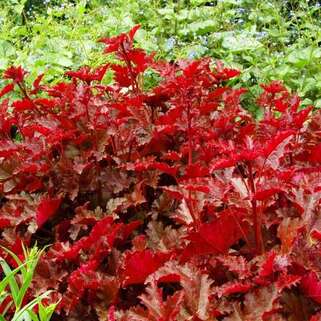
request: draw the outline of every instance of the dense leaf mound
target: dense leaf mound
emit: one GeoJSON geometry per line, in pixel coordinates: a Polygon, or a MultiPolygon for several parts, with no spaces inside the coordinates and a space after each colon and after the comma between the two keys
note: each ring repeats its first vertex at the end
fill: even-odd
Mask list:
{"type": "Polygon", "coordinates": [[[44,85],[40,74],[30,89],[26,85],[27,72],[22,67],[11,67],[3,74],[8,83],[0,92],[0,178],[1,198],[0,223],[2,244],[21,254],[21,240],[27,244],[53,244],[40,261],[31,296],[48,289],[56,290],[54,299],[62,298],[55,320],[166,321],[204,320],[243,321],[319,320],[321,297],[320,251],[321,231],[320,209],[321,189],[321,113],[310,108],[300,109],[300,99],[278,82],[262,86],[263,92],[256,102],[263,111],[263,118],[257,122],[240,104],[246,89],[229,87],[230,79],[238,76],[239,72],[207,59],[172,62],[158,61],[133,45],[136,26],[127,34],[99,40],[107,45],[104,53],[115,55],[118,61],[94,69],[87,67],[65,73],[72,80],[52,85],[44,85]],[[107,86],[102,80],[107,71],[114,72],[114,82],[107,86]],[[151,74],[156,85],[150,89],[151,74]]]}

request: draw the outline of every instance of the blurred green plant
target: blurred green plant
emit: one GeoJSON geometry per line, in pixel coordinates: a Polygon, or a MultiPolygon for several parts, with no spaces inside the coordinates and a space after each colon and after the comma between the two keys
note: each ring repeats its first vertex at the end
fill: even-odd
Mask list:
{"type": "Polygon", "coordinates": [[[47,305],[43,305],[43,300],[49,298],[51,291],[48,291],[38,296],[29,302],[25,303],[27,292],[31,285],[36,267],[40,257],[45,249],[39,250],[35,245],[30,251],[23,246],[24,256],[25,258],[23,262],[12,252],[6,248],[0,247],[11,256],[18,266],[18,267],[13,270],[5,259],[0,258],[0,263],[4,276],[0,282],[0,304],[4,309],[0,315],[0,321],[8,320],[6,315],[13,310],[14,313],[10,321],[49,321],[58,303],[47,305]],[[37,308],[37,313],[35,312],[35,308],[37,308]]]}

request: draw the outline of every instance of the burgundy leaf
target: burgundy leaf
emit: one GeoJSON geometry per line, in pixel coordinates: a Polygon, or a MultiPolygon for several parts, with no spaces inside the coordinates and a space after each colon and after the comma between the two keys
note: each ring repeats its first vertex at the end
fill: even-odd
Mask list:
{"type": "Polygon", "coordinates": [[[42,227],[44,223],[45,223],[55,214],[58,209],[60,205],[62,200],[59,198],[45,198],[43,199],[42,199],[37,208],[36,215],[36,223],[37,221],[38,228],[42,227]]]}

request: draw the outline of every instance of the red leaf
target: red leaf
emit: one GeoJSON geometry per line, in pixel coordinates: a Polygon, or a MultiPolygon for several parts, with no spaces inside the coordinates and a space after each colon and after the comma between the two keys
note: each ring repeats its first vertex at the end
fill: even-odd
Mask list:
{"type": "Polygon", "coordinates": [[[159,162],[153,162],[150,167],[156,169],[160,170],[162,172],[167,173],[167,174],[172,176],[176,176],[178,169],[178,167],[170,166],[168,164],[159,162]]]}
{"type": "Polygon", "coordinates": [[[77,78],[85,82],[90,83],[93,81],[101,81],[105,74],[108,67],[108,65],[104,65],[104,66],[91,70],[91,68],[87,66],[83,67],[82,67],[77,71],[69,71],[64,74],[66,75],[75,78],[77,78]]]}
{"type": "Polygon", "coordinates": [[[210,172],[214,172],[212,171],[228,168],[233,166],[237,163],[237,159],[236,157],[232,157],[228,159],[226,159],[224,158],[217,161],[210,167],[210,172]]]}
{"type": "Polygon", "coordinates": [[[51,130],[44,126],[35,124],[35,125],[26,126],[21,129],[23,130],[21,130],[24,136],[29,137],[34,137],[37,132],[42,134],[46,136],[47,135],[51,132],[51,130]]]}
{"type": "Polygon", "coordinates": [[[20,83],[24,80],[24,76],[28,73],[20,66],[16,67],[11,66],[13,67],[9,67],[6,71],[5,69],[4,76],[2,76],[6,79],[10,79],[14,81],[16,83],[20,83]]]}
{"type": "Polygon", "coordinates": [[[144,72],[147,68],[153,61],[153,56],[150,56],[145,53],[142,49],[132,49],[127,55],[127,56],[131,62],[136,66],[134,67],[135,73],[139,73],[144,72]]]}
{"type": "Polygon", "coordinates": [[[292,286],[296,286],[300,281],[302,278],[301,276],[297,275],[291,275],[283,273],[282,273],[278,279],[276,283],[277,289],[278,287],[279,292],[281,292],[285,289],[288,289],[292,287],[292,286]]]}
{"type": "Polygon", "coordinates": [[[141,25],[138,24],[136,25],[129,31],[128,35],[130,40],[133,41],[134,38],[136,33],[138,30],[139,28],[140,30],[141,25]]]}
{"type": "Polygon", "coordinates": [[[204,167],[197,163],[193,163],[195,164],[188,165],[185,170],[185,173],[184,178],[192,178],[208,176],[209,175],[209,171],[208,167],[204,167]]]}
{"type": "Polygon", "coordinates": [[[147,250],[131,252],[126,255],[124,265],[123,263],[122,282],[123,286],[125,287],[132,284],[137,284],[144,283],[146,278],[152,273],[154,272],[168,260],[171,254],[169,253],[154,253],[150,250],[147,250]]]}
{"type": "Polygon", "coordinates": [[[316,313],[318,314],[313,315],[310,319],[309,321],[320,321],[321,319],[321,313],[316,313]]]}
{"type": "Polygon", "coordinates": [[[197,255],[212,254],[225,254],[230,247],[231,246],[243,237],[245,228],[240,220],[238,222],[236,217],[228,211],[220,212],[220,217],[216,219],[209,223],[205,223],[201,225],[198,232],[191,232],[187,238],[191,241],[190,243],[183,252],[182,257],[183,261],[184,260],[189,257],[197,255]]]}
{"type": "Polygon", "coordinates": [[[35,105],[34,104],[30,99],[26,98],[22,99],[24,100],[18,100],[14,102],[13,103],[12,105],[14,106],[15,110],[21,112],[26,110],[30,110],[34,109],[35,105]]]}
{"type": "Polygon", "coordinates": [[[115,240],[117,235],[122,227],[122,224],[113,225],[113,219],[111,216],[107,216],[96,223],[90,232],[89,236],[82,238],[73,244],[73,246],[66,251],[59,253],[57,258],[60,260],[75,260],[79,256],[81,251],[85,251],[91,248],[96,247],[97,252],[99,249],[98,245],[101,240],[103,242],[105,251],[109,252],[115,240]]]}
{"type": "Polygon", "coordinates": [[[309,161],[313,163],[321,163],[321,143],[319,144],[318,144],[312,148],[310,152],[309,161]]]}
{"type": "Polygon", "coordinates": [[[106,45],[106,49],[105,47],[104,53],[110,53],[118,51],[121,45],[125,40],[126,38],[126,34],[123,33],[119,35],[114,37],[108,38],[102,38],[97,41],[107,44],[106,45]]]}
{"type": "Polygon", "coordinates": [[[321,231],[314,229],[313,229],[310,234],[311,237],[319,241],[321,241],[321,231]]]}
{"type": "Polygon", "coordinates": [[[174,151],[170,151],[168,152],[162,156],[163,161],[164,160],[179,161],[180,161],[182,157],[182,155],[181,154],[174,151]]]}
{"type": "Polygon", "coordinates": [[[167,274],[163,276],[162,276],[157,280],[159,284],[160,283],[173,283],[180,282],[181,278],[180,274],[176,273],[170,273],[172,274],[167,274]]]}
{"type": "Polygon", "coordinates": [[[44,186],[43,182],[39,179],[40,178],[34,177],[34,179],[31,183],[27,184],[25,188],[28,192],[33,193],[40,189],[44,187],[44,186]]]}
{"type": "Polygon", "coordinates": [[[39,74],[35,80],[34,79],[33,86],[33,91],[32,89],[31,94],[37,94],[41,88],[40,83],[44,76],[44,74],[40,74],[40,76],[39,74]]]}
{"type": "Polygon", "coordinates": [[[37,98],[33,100],[34,104],[39,105],[43,108],[50,110],[52,110],[56,105],[57,107],[57,101],[53,99],[39,98],[37,98]]]}
{"type": "Polygon", "coordinates": [[[259,274],[260,277],[267,277],[274,273],[274,261],[276,257],[276,253],[272,251],[273,252],[268,253],[267,257],[261,266],[259,274]]]}
{"type": "Polygon", "coordinates": [[[147,318],[140,318],[140,320],[161,321],[176,321],[179,313],[181,309],[181,306],[184,300],[184,291],[178,291],[171,296],[167,296],[164,300],[164,294],[162,289],[158,287],[155,281],[148,285],[144,294],[140,296],[141,301],[147,309],[148,313],[147,318]]]}
{"type": "Polygon", "coordinates": [[[158,125],[170,125],[175,124],[178,118],[182,116],[183,110],[182,106],[178,106],[178,107],[170,109],[166,114],[159,117],[156,123],[158,125]]]}
{"type": "Polygon", "coordinates": [[[288,103],[286,102],[284,102],[284,101],[282,98],[275,101],[275,106],[276,108],[275,109],[280,112],[284,112],[288,107],[288,103]]]}
{"type": "Polygon", "coordinates": [[[108,316],[106,320],[107,321],[116,321],[115,314],[115,306],[113,305],[109,308],[108,312],[108,316]]]}
{"type": "Polygon", "coordinates": [[[13,90],[14,88],[14,84],[11,83],[11,84],[6,85],[0,92],[0,98],[2,97],[13,90]]]}
{"type": "Polygon", "coordinates": [[[223,94],[231,88],[227,87],[220,87],[218,88],[217,88],[211,92],[209,93],[208,98],[211,99],[216,99],[222,97],[223,94]]]}
{"type": "Polygon", "coordinates": [[[316,273],[311,271],[307,275],[302,277],[301,283],[301,287],[304,293],[309,297],[318,303],[321,304],[321,282],[318,277],[316,273]]]}
{"type": "Polygon", "coordinates": [[[195,185],[197,184],[193,185],[187,184],[182,186],[185,190],[190,191],[200,192],[205,193],[210,193],[210,188],[208,186],[202,185],[195,185]]]}
{"type": "Polygon", "coordinates": [[[38,206],[36,213],[36,221],[39,229],[43,224],[47,222],[47,220],[55,214],[58,209],[60,205],[62,200],[59,198],[54,199],[46,198],[42,200],[38,206]]]}
{"type": "Polygon", "coordinates": [[[286,130],[288,131],[283,131],[279,133],[269,141],[267,145],[263,150],[263,154],[266,158],[267,157],[283,142],[289,137],[293,135],[295,132],[292,130],[286,130]]]}
{"type": "Polygon", "coordinates": [[[0,227],[1,229],[11,226],[11,223],[9,219],[5,218],[0,218],[0,227]]]}
{"type": "Polygon", "coordinates": [[[256,191],[256,193],[254,194],[252,199],[254,200],[263,201],[269,198],[277,193],[282,191],[281,189],[277,188],[271,188],[269,189],[256,191]]]}
{"type": "Polygon", "coordinates": [[[294,115],[293,120],[293,124],[298,127],[301,127],[306,120],[307,120],[309,113],[313,110],[313,106],[309,106],[307,107],[296,114],[294,115]]]}
{"type": "Polygon", "coordinates": [[[219,297],[224,296],[226,296],[237,293],[247,293],[252,287],[253,286],[249,283],[233,282],[228,282],[230,283],[226,283],[218,289],[218,293],[219,297]]]}
{"type": "Polygon", "coordinates": [[[0,157],[9,157],[15,155],[19,150],[19,146],[16,144],[10,141],[0,141],[0,157]]]}
{"type": "Polygon", "coordinates": [[[284,86],[280,81],[273,81],[269,84],[266,85],[264,84],[259,85],[267,92],[271,94],[275,94],[281,92],[287,91],[287,90],[284,86]]]}
{"type": "Polygon", "coordinates": [[[223,264],[228,270],[238,275],[238,279],[245,279],[251,276],[251,266],[246,260],[243,256],[225,255],[221,255],[217,257],[217,260],[223,264]]]}
{"type": "Polygon", "coordinates": [[[215,78],[216,78],[219,80],[228,80],[237,76],[240,74],[240,71],[235,69],[227,68],[223,68],[223,66],[222,62],[218,61],[217,60],[216,67],[216,73],[214,73],[215,78]]]}
{"type": "Polygon", "coordinates": [[[102,38],[98,41],[106,44],[106,47],[104,51],[105,53],[109,53],[116,52],[120,49],[122,44],[125,46],[126,41],[131,48],[135,34],[140,27],[140,25],[136,25],[126,34],[127,33],[122,33],[119,35],[114,37],[108,38],[102,38]]]}
{"type": "Polygon", "coordinates": [[[290,252],[294,242],[298,235],[298,232],[300,228],[302,228],[303,224],[298,218],[292,219],[288,217],[284,219],[283,219],[281,223],[278,228],[277,236],[280,238],[281,242],[281,250],[283,254],[289,253],[290,252]]]}
{"type": "Polygon", "coordinates": [[[124,87],[128,87],[132,84],[132,80],[127,66],[113,65],[112,64],[111,68],[114,72],[114,75],[115,79],[119,86],[124,87]]]}

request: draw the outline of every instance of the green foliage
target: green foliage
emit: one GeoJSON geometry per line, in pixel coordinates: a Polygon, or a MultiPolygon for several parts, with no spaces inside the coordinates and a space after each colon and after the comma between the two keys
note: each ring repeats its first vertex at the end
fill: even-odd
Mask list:
{"type": "Polygon", "coordinates": [[[226,64],[243,70],[240,86],[251,87],[246,102],[248,108],[254,108],[252,98],[259,90],[257,83],[278,79],[283,80],[286,85],[299,93],[304,100],[305,106],[312,103],[321,108],[321,100],[318,94],[321,87],[320,64],[321,49],[320,6],[318,1],[273,0],[265,1],[239,0],[219,0],[215,1],[195,0],[69,0],[8,0],[0,4],[0,71],[12,64],[21,65],[36,74],[46,71],[47,81],[59,81],[67,68],[77,69],[81,65],[97,66],[102,62],[99,54],[102,46],[95,41],[100,37],[114,35],[127,30],[135,24],[142,24],[137,36],[138,45],[149,51],[157,51],[160,58],[195,58],[206,55],[223,60],[226,64]]]}
{"type": "Polygon", "coordinates": [[[4,276],[0,283],[0,301],[1,305],[8,301],[8,303],[0,316],[0,321],[8,320],[5,318],[13,305],[14,314],[12,317],[11,321],[49,321],[57,305],[57,304],[44,305],[43,300],[49,297],[51,291],[48,291],[38,296],[26,304],[25,299],[27,295],[27,292],[31,285],[36,267],[43,250],[39,250],[35,245],[30,251],[24,248],[25,261],[23,262],[12,252],[7,249],[0,247],[10,255],[18,266],[17,268],[12,269],[7,261],[0,257],[0,263],[4,276]],[[38,308],[38,313],[33,312],[36,305],[38,308]]]}

